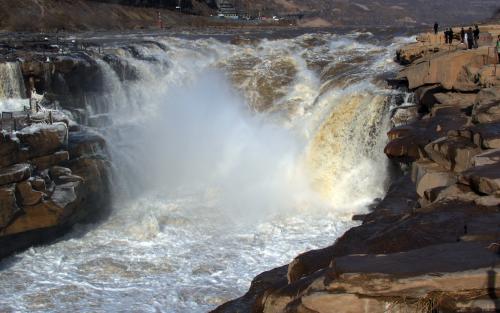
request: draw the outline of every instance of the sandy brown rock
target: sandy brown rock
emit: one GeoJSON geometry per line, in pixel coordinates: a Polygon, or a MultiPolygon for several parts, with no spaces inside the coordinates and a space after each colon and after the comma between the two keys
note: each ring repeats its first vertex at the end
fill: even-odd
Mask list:
{"type": "Polygon", "coordinates": [[[406,68],[402,70],[398,76],[399,79],[407,79],[410,90],[421,86],[428,85],[438,84],[447,90],[472,91],[479,90],[479,86],[477,85],[474,76],[470,73],[470,69],[478,69],[485,65],[485,61],[484,57],[487,53],[487,47],[474,50],[458,51],[433,55],[415,62],[406,68]]]}
{"type": "Polygon", "coordinates": [[[482,153],[475,156],[474,157],[472,162],[474,166],[479,166],[498,163],[499,165],[500,163],[500,149],[489,149],[491,150],[487,150],[482,153]]]}
{"type": "Polygon", "coordinates": [[[500,148],[500,123],[486,123],[484,124],[479,124],[469,128],[470,135],[473,139],[474,143],[479,146],[486,149],[493,149],[500,148]]]}
{"type": "Polygon", "coordinates": [[[69,159],[69,155],[68,151],[58,151],[53,154],[39,157],[30,160],[30,162],[36,170],[41,171],[42,171],[58,164],[62,162],[70,160],[69,159]]]}
{"type": "Polygon", "coordinates": [[[16,134],[22,144],[27,146],[29,149],[31,157],[36,157],[48,155],[53,153],[60,149],[63,146],[67,145],[68,131],[66,123],[56,123],[51,125],[36,124],[26,128],[25,128],[16,134]]]}
{"type": "Polygon", "coordinates": [[[469,183],[471,187],[480,193],[490,195],[500,191],[500,168],[497,163],[480,166],[476,166],[471,168],[465,172],[461,176],[461,180],[469,183]]]}
{"type": "Polygon", "coordinates": [[[439,187],[444,187],[449,186],[455,183],[456,179],[455,175],[445,168],[434,162],[426,160],[420,160],[413,163],[412,174],[412,178],[415,182],[417,194],[421,197],[425,197],[425,191],[439,187]]]}
{"type": "Polygon", "coordinates": [[[450,171],[459,172],[465,171],[467,169],[472,165],[472,160],[475,155],[481,153],[481,149],[469,139],[462,137],[451,137],[443,137],[428,144],[425,148],[427,156],[433,161],[450,171]]]}
{"type": "Polygon", "coordinates": [[[16,197],[19,203],[22,207],[27,206],[31,206],[37,204],[42,201],[44,195],[45,194],[39,191],[33,190],[31,183],[27,180],[23,181],[16,184],[16,193],[17,197],[16,197]]]}

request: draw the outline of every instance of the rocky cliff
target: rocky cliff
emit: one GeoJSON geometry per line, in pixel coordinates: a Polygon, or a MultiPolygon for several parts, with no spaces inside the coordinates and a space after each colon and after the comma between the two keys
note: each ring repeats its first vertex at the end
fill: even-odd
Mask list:
{"type": "Polygon", "coordinates": [[[295,312],[299,313],[354,312],[494,312],[500,311],[498,269],[500,261],[500,74],[490,49],[496,26],[484,27],[479,49],[467,50],[457,41],[452,46],[441,44],[439,38],[429,34],[419,35],[419,41],[398,51],[397,59],[406,66],[391,83],[408,88],[415,95],[415,105],[395,108],[392,118],[395,127],[387,133],[390,140],[384,152],[401,170],[401,176],[393,182],[385,198],[378,203],[366,214],[353,217],[361,222],[360,226],[350,229],[331,246],[301,254],[288,265],[261,274],[254,279],[248,292],[242,297],[220,306],[213,312],[295,312]]]}
{"type": "Polygon", "coordinates": [[[89,126],[94,126],[100,121],[89,116],[84,98],[102,91],[101,72],[95,61],[84,53],[54,55],[47,61],[44,55],[45,51],[37,53],[18,50],[16,54],[23,82],[28,90],[33,87],[39,94],[46,94],[42,103],[48,106],[23,112],[14,112],[14,116],[3,116],[0,138],[0,258],[35,244],[46,242],[56,238],[67,231],[76,223],[94,221],[106,214],[110,206],[110,163],[105,140],[89,126]]]}

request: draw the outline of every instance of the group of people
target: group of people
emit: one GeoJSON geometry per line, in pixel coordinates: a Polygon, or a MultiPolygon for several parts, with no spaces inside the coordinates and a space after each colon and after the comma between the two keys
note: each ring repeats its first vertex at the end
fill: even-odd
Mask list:
{"type": "Polygon", "coordinates": [[[474,25],[474,30],[471,26],[467,31],[462,27],[460,32],[461,36],[461,43],[463,43],[466,45],[468,49],[478,48],[478,44],[480,32],[478,25],[474,25]]]}
{"type": "MultiPolygon", "coordinates": [[[[478,25],[474,25],[474,29],[470,26],[467,31],[463,26],[460,32],[460,41],[466,45],[467,49],[471,49],[475,48],[477,49],[479,45],[478,44],[480,32],[478,25]]],[[[452,44],[454,37],[454,33],[452,28],[448,28],[444,31],[445,39],[445,44],[452,44]]],[[[434,25],[434,31],[437,36],[439,30],[439,26],[437,22],[434,25]]]]}

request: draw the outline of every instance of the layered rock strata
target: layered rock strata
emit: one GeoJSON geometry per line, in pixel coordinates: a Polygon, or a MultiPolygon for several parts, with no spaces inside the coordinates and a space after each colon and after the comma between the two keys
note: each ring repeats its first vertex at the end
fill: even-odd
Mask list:
{"type": "Polygon", "coordinates": [[[34,124],[14,133],[2,133],[0,137],[0,148],[2,163],[0,170],[0,258],[15,252],[35,244],[45,242],[61,235],[77,222],[93,220],[102,215],[109,202],[109,163],[106,159],[102,138],[84,130],[68,132],[68,125],[63,122],[56,122],[52,124],[34,124]],[[98,145],[102,150],[95,150],[98,145]]]}
{"type": "MultiPolygon", "coordinates": [[[[499,273],[500,255],[500,73],[488,57],[488,46],[474,50],[450,49],[425,49],[425,53],[416,52],[415,43],[400,50],[397,57],[405,66],[398,75],[397,84],[407,86],[415,95],[415,106],[399,108],[394,120],[399,122],[388,134],[389,142],[385,148],[386,155],[402,168],[403,175],[393,182],[385,198],[367,214],[356,216],[362,225],[350,229],[331,246],[301,254],[289,264],[261,274],[254,279],[248,292],[242,297],[220,306],[213,312],[257,312],[318,313],[337,312],[499,312],[500,280],[499,273]]],[[[420,44],[435,44],[421,39],[420,44]]],[[[428,35],[420,38],[433,38],[428,35]]]]}
{"type": "MultiPolygon", "coordinates": [[[[76,223],[96,221],[105,214],[110,207],[110,164],[104,138],[90,127],[98,124],[86,109],[87,104],[84,100],[92,94],[98,95],[103,92],[102,73],[101,69],[89,55],[80,53],[63,55],[54,54],[50,56],[49,62],[42,60],[38,54],[18,51],[17,53],[25,53],[19,64],[27,90],[34,88],[38,94],[44,94],[43,105],[52,108],[49,119],[46,111],[35,113],[17,112],[24,116],[18,127],[2,130],[0,134],[0,259],[36,244],[45,243],[57,238],[66,233],[76,223]]],[[[105,113],[108,108],[101,108],[105,113]]]]}

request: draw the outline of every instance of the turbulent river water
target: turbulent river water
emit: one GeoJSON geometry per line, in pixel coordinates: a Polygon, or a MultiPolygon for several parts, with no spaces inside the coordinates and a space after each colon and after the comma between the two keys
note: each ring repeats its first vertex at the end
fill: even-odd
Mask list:
{"type": "Polygon", "coordinates": [[[386,87],[379,75],[396,69],[392,57],[396,48],[404,39],[381,40],[369,33],[332,34],[316,33],[285,39],[265,39],[235,45],[212,38],[153,38],[133,43],[110,44],[105,51],[127,65],[133,79],[122,80],[105,61],[97,59],[105,76],[105,94],[89,96],[87,109],[93,117],[106,118],[108,125],[97,130],[105,136],[113,162],[113,209],[110,217],[97,225],[77,226],[73,232],[54,244],[32,248],[0,263],[0,312],[205,312],[245,292],[256,274],[284,264],[303,251],[328,245],[354,224],[351,215],[362,211],[376,198],[384,195],[387,176],[386,161],[382,151],[389,122],[390,99],[395,93],[386,87]]]}

